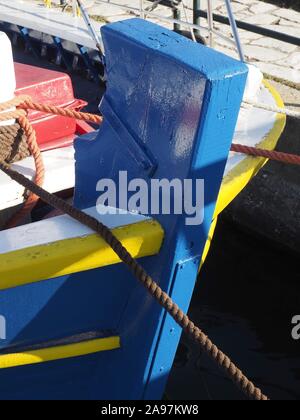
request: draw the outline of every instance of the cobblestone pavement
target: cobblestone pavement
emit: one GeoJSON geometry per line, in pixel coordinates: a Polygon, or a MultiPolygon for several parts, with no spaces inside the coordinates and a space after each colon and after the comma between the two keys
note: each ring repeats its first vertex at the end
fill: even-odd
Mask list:
{"type": "MultiPolygon", "coordinates": [[[[277,79],[286,81],[295,87],[300,88],[300,47],[245,31],[240,29],[240,35],[244,48],[247,60],[258,65],[263,72],[277,79]]],[[[300,38],[300,13],[293,10],[280,8],[275,5],[255,0],[232,0],[232,5],[236,18],[241,20],[283,33],[292,35],[300,38]]],[[[134,15],[139,15],[140,0],[110,0],[106,3],[99,0],[84,0],[91,16],[97,17],[109,22],[130,18],[134,15]],[[131,12],[124,7],[136,8],[135,12],[131,12]]],[[[236,51],[233,45],[219,37],[215,37],[215,47],[222,52],[237,57],[236,51]]],[[[192,8],[193,0],[182,0],[186,7],[181,7],[182,19],[187,19],[192,23],[192,8]]],[[[226,15],[225,0],[212,0],[215,13],[226,15]]],[[[172,17],[172,13],[169,8],[159,5],[154,13],[165,18],[172,17]]],[[[215,28],[228,37],[233,38],[229,26],[215,23],[215,28]]],[[[167,27],[172,28],[172,24],[165,20],[160,20],[157,16],[148,18],[167,27]]],[[[144,0],[145,7],[152,5],[151,1],[144,0]]],[[[42,4],[43,0],[25,0],[28,1],[42,4]]],[[[201,25],[207,26],[206,20],[202,18],[201,25]]],[[[60,3],[60,0],[53,0],[53,3],[60,3]]],[[[203,0],[203,9],[207,3],[203,0]]],[[[207,35],[204,30],[202,35],[207,35]]]]}

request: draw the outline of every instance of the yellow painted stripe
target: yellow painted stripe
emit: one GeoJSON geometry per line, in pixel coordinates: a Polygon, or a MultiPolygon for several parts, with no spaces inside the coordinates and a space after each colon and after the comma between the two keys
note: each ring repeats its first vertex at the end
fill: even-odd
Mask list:
{"type": "MultiPolygon", "coordinates": [[[[214,216],[209,235],[202,257],[200,269],[202,268],[210,249],[216,226],[218,217],[221,213],[238,195],[247,185],[250,181],[269,160],[262,158],[249,157],[247,157],[238,165],[223,179],[217,203],[214,216]]],[[[274,150],[281,135],[284,130],[286,122],[286,118],[285,115],[277,114],[275,123],[273,128],[267,136],[259,145],[259,147],[274,150]]],[[[264,80],[264,85],[270,91],[274,98],[278,107],[284,108],[284,104],[281,97],[277,91],[268,81],[264,80]]]]}
{"type": "Polygon", "coordinates": [[[0,356],[0,369],[6,369],[10,368],[36,364],[65,359],[89,355],[104,351],[114,350],[120,348],[120,337],[115,336],[113,337],[98,339],[74,344],[59,346],[37,350],[34,350],[22,353],[18,353],[3,355],[0,356]]]}
{"type": "Polygon", "coordinates": [[[212,221],[208,237],[201,259],[200,270],[204,264],[207,257],[209,253],[214,235],[217,224],[218,218],[216,218],[212,221]]]}
{"type": "MultiPolygon", "coordinates": [[[[216,207],[214,218],[218,216],[234,199],[247,185],[250,181],[269,160],[262,158],[255,158],[250,156],[247,157],[231,171],[228,174],[223,180],[216,207]]],[[[286,122],[286,116],[281,114],[277,114],[274,126],[268,135],[259,143],[259,147],[270,150],[274,150],[281,135],[284,130],[286,122]]],[[[264,80],[264,85],[270,91],[274,98],[278,107],[284,108],[284,104],[278,92],[268,81],[264,80]]]]}
{"type": "MultiPolygon", "coordinates": [[[[54,278],[61,276],[93,269],[119,263],[120,259],[116,255],[112,249],[97,235],[93,234],[85,237],[65,240],[48,244],[24,249],[0,255],[0,290],[21,286],[26,284],[54,278]]],[[[159,252],[164,236],[163,228],[156,222],[152,220],[134,224],[114,229],[113,232],[116,236],[134,257],[137,258],[155,255],[159,252]]]]}

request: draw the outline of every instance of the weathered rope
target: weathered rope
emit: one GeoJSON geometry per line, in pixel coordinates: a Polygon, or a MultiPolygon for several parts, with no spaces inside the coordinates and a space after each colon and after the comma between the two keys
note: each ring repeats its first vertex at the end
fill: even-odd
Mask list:
{"type": "Polygon", "coordinates": [[[260,103],[255,101],[249,100],[245,100],[243,103],[247,105],[253,106],[253,107],[267,111],[279,114],[282,114],[291,117],[291,118],[300,119],[300,112],[290,110],[286,108],[282,108],[275,106],[269,105],[264,103],[260,103]]]}
{"type": "Polygon", "coordinates": [[[4,161],[8,163],[13,163],[17,161],[21,160],[29,156],[30,154],[27,143],[27,139],[25,134],[20,125],[18,123],[8,126],[0,126],[0,161],[4,161]]]}
{"type": "MultiPolygon", "coordinates": [[[[25,102],[26,100],[30,100],[30,97],[26,95],[19,95],[21,96],[17,96],[10,100],[5,102],[0,103],[0,112],[9,110],[12,108],[17,107],[21,104],[25,102]]],[[[22,115],[25,115],[24,111],[22,115]]]]}
{"type": "MultiPolygon", "coordinates": [[[[70,205],[59,198],[45,191],[41,186],[36,184],[17,172],[12,170],[3,160],[0,164],[0,169],[18,183],[31,192],[33,196],[38,197],[53,207],[72,217],[72,218],[89,227],[99,234],[129,268],[138,280],[155,299],[177,323],[218,365],[229,377],[244,393],[250,399],[265,401],[269,399],[235,366],[231,360],[212,343],[209,339],[188,317],[158,285],[148,274],[144,269],[130,254],[113,234],[110,229],[95,219],[70,205]]],[[[82,119],[85,121],[98,123],[102,122],[102,117],[97,116],[90,114],[79,113],[72,111],[67,111],[56,107],[33,103],[30,99],[22,100],[17,106],[21,109],[17,110],[20,125],[29,136],[33,134],[25,123],[27,118],[23,113],[27,109],[32,109],[43,112],[66,116],[72,118],[82,119]]],[[[290,158],[294,155],[288,155],[276,152],[247,147],[242,145],[233,145],[231,150],[243,153],[298,164],[298,157],[290,158]]],[[[5,114],[11,118],[16,114],[7,112],[5,114]]]]}
{"type": "Polygon", "coordinates": [[[0,165],[0,169],[14,180],[50,205],[90,228],[100,235],[126,265],[134,275],[138,281],[142,284],[151,295],[167,312],[186,333],[191,338],[209,355],[247,397],[254,400],[267,401],[268,399],[234,364],[228,357],[213,344],[210,340],[189,318],[157,284],[148,274],[145,270],[130,254],[123,246],[121,242],[114,236],[110,229],[94,218],[73,207],[54,195],[49,193],[29,180],[25,177],[12,169],[3,161],[0,165]]]}
{"type": "Polygon", "coordinates": [[[41,112],[51,114],[62,116],[70,118],[73,118],[96,124],[101,124],[103,120],[101,116],[93,114],[80,112],[74,110],[62,108],[50,105],[35,103],[28,99],[21,103],[18,107],[19,109],[40,111],[41,112]]]}
{"type": "MultiPolygon", "coordinates": [[[[18,121],[21,127],[24,131],[26,135],[28,148],[34,160],[35,164],[36,171],[34,179],[34,183],[39,186],[43,185],[45,177],[45,170],[43,161],[40,149],[37,143],[36,137],[36,133],[26,116],[18,117],[18,121]]],[[[26,215],[30,214],[33,209],[36,205],[39,200],[38,196],[31,192],[27,198],[21,209],[6,223],[6,228],[10,228],[14,227],[26,217],[26,215]]]]}
{"type": "MultiPolygon", "coordinates": [[[[0,122],[8,121],[17,119],[19,125],[9,126],[0,130],[0,141],[2,152],[0,152],[0,159],[8,163],[12,163],[18,160],[25,158],[31,154],[34,157],[36,172],[34,181],[37,185],[42,186],[45,178],[45,171],[41,153],[36,138],[36,134],[27,117],[27,110],[33,110],[45,113],[77,119],[96,124],[102,123],[102,117],[94,114],[84,113],[73,110],[66,109],[44,104],[34,103],[29,96],[20,96],[8,101],[0,104],[0,122]],[[23,130],[24,136],[20,142],[19,147],[17,147],[18,139],[12,138],[15,127],[23,130]],[[24,138],[26,139],[26,145],[25,147],[24,138]]],[[[6,224],[6,228],[10,228],[15,226],[19,223],[33,210],[39,199],[36,195],[30,194],[27,198],[23,206],[6,224]]]]}
{"type": "Polygon", "coordinates": [[[298,155],[285,153],[271,150],[267,150],[259,148],[247,146],[240,144],[233,144],[231,147],[231,151],[248,155],[255,157],[260,157],[265,158],[283,163],[296,165],[300,165],[300,156],[298,155]]]}
{"type": "MultiPolygon", "coordinates": [[[[2,134],[0,138],[1,149],[5,150],[1,153],[7,154],[4,160],[11,163],[19,158],[22,159],[31,154],[34,160],[36,171],[34,180],[35,184],[42,186],[44,181],[45,171],[43,160],[36,138],[36,134],[27,117],[27,111],[22,109],[10,110],[21,105],[24,101],[30,99],[26,96],[19,96],[7,102],[0,104],[0,121],[4,121],[17,120],[18,124],[2,127],[2,134]],[[9,139],[9,133],[12,134],[14,129],[19,127],[23,133],[18,148],[18,137],[16,136],[14,143],[9,144],[12,138],[9,139]],[[23,141],[23,136],[25,136],[27,148],[27,151],[23,141]]],[[[6,224],[6,228],[10,228],[15,226],[22,221],[24,217],[32,211],[39,199],[35,194],[30,193],[22,207],[6,224]]]]}

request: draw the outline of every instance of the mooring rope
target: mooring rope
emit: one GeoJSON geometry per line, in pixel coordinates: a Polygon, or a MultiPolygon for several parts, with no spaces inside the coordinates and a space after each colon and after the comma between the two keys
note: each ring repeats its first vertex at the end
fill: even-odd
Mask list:
{"type": "MultiPolygon", "coordinates": [[[[40,186],[43,185],[45,177],[45,170],[41,152],[37,142],[35,131],[29,121],[27,115],[28,110],[32,110],[54,115],[72,118],[96,124],[102,123],[102,117],[94,114],[84,113],[44,104],[33,103],[29,96],[18,96],[11,100],[0,104],[0,122],[4,122],[17,119],[18,123],[13,125],[0,127],[0,141],[1,147],[0,158],[7,163],[12,163],[28,156],[32,155],[34,159],[36,172],[34,182],[40,186]],[[19,141],[17,135],[14,138],[14,133],[18,127],[23,131],[22,139],[19,141]]],[[[10,228],[14,227],[19,223],[31,212],[40,198],[33,194],[29,194],[21,209],[6,223],[5,227],[10,228]]]]}
{"type": "Polygon", "coordinates": [[[0,169],[18,183],[39,197],[45,202],[93,230],[101,236],[130,270],[138,281],[142,284],[151,295],[167,312],[194,342],[209,355],[247,397],[254,400],[265,401],[269,399],[255,386],[231,360],[220,350],[211,341],[189,318],[158,285],[148,274],[145,270],[132,256],[111,231],[108,227],[104,225],[96,219],[75,208],[55,195],[49,193],[29,180],[21,174],[11,169],[8,164],[1,162],[0,169]]]}
{"type": "MultiPolygon", "coordinates": [[[[59,198],[43,189],[40,185],[31,181],[21,174],[11,169],[8,163],[0,161],[0,169],[15,181],[26,189],[30,191],[33,196],[38,197],[50,205],[90,228],[100,235],[126,265],[134,275],[137,280],[142,284],[151,295],[167,312],[195,343],[210,356],[240,390],[249,398],[254,400],[265,401],[269,399],[255,386],[231,360],[215,345],[211,341],[204,333],[201,329],[196,326],[171,298],[168,294],[164,292],[145,270],[122,245],[109,228],[94,218],[75,208],[59,198]]],[[[33,103],[27,98],[25,102],[21,102],[17,105],[21,108],[14,112],[20,118],[20,125],[28,135],[26,139],[30,141],[32,137],[33,128],[30,129],[24,119],[30,124],[25,115],[20,117],[20,113],[29,108],[50,113],[54,112],[57,115],[63,115],[71,117],[73,113],[73,118],[82,119],[86,121],[102,121],[101,117],[89,114],[79,113],[72,111],[61,110],[61,109],[33,103]]],[[[9,115],[9,119],[15,114],[12,111],[9,115]]],[[[13,102],[5,104],[10,108],[13,102]]],[[[0,111],[5,109],[4,105],[0,106],[0,111]]]]}
{"type": "Polygon", "coordinates": [[[282,108],[275,106],[269,105],[265,103],[262,103],[251,100],[246,100],[242,102],[244,104],[252,106],[256,108],[271,112],[288,116],[295,119],[300,119],[300,112],[294,111],[287,108],[282,108]]]}
{"type": "MultiPolygon", "coordinates": [[[[26,141],[29,153],[34,158],[36,172],[35,173],[34,183],[40,186],[43,186],[45,175],[45,170],[41,152],[37,143],[36,133],[29,121],[27,117],[27,110],[18,109],[11,111],[9,111],[25,102],[29,98],[26,96],[19,96],[7,102],[0,104],[0,121],[3,122],[17,119],[20,129],[22,129],[26,138],[26,141]]],[[[31,192],[20,210],[10,218],[6,225],[7,229],[13,227],[23,220],[25,216],[31,212],[36,205],[39,199],[40,198],[31,192]]],[[[1,149],[4,149],[6,144],[9,159],[12,153],[20,155],[21,158],[26,156],[21,152],[24,151],[24,145],[21,144],[18,150],[13,151],[13,144],[9,145],[7,142],[7,135],[4,128],[4,132],[0,138],[1,149]]],[[[6,130],[14,130],[14,125],[7,128],[6,130]]],[[[13,162],[8,160],[9,163],[13,162]]]]}
{"type": "Polygon", "coordinates": [[[23,129],[21,128],[20,124],[16,123],[9,126],[0,126],[0,161],[2,160],[8,163],[12,163],[23,159],[31,155],[30,154],[27,143],[27,139],[23,129]]]}
{"type": "Polygon", "coordinates": [[[298,155],[275,151],[271,150],[267,150],[259,148],[247,146],[240,144],[232,144],[231,151],[248,155],[255,157],[260,157],[279,162],[287,164],[300,165],[300,156],[298,155]]]}
{"type": "Polygon", "coordinates": [[[33,110],[42,112],[47,114],[51,114],[66,117],[73,118],[84,121],[89,123],[100,124],[102,123],[103,119],[101,116],[95,114],[79,112],[74,110],[68,109],[63,108],[50,105],[35,103],[31,99],[27,99],[21,103],[18,107],[19,109],[28,110],[33,110]]]}
{"type": "MultiPolygon", "coordinates": [[[[22,210],[22,217],[36,204],[36,200],[40,198],[53,207],[92,229],[100,235],[128,267],[135,276],[155,299],[169,314],[177,323],[218,365],[243,392],[248,397],[255,400],[269,400],[266,396],[237,368],[231,360],[212,343],[209,339],[188,317],[158,285],[148,274],[144,269],[128,252],[121,243],[105,225],[70,205],[54,195],[47,192],[41,186],[43,180],[36,176],[35,181],[31,181],[18,172],[12,170],[7,162],[1,159],[0,164],[0,169],[30,192],[35,201],[24,206],[22,210]]],[[[37,145],[35,133],[27,117],[27,110],[33,110],[77,119],[100,124],[104,119],[97,115],[78,112],[48,105],[34,103],[29,97],[20,97],[0,105],[0,122],[12,119],[18,119],[19,126],[25,133],[29,150],[35,158],[37,173],[41,171],[40,162],[41,155],[37,145]],[[18,108],[14,111],[6,111],[14,106],[18,108]]],[[[231,150],[239,153],[243,153],[253,156],[271,159],[287,163],[300,164],[300,156],[255,148],[237,144],[233,144],[231,150]]],[[[9,223],[15,224],[19,216],[9,223]]],[[[0,131],[0,141],[3,136],[0,131]]]]}

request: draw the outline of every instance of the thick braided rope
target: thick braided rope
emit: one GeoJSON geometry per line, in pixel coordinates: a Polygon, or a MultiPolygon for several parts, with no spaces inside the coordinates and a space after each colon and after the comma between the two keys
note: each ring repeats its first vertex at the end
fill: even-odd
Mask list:
{"type": "Polygon", "coordinates": [[[0,126],[0,159],[8,163],[12,163],[23,159],[31,155],[30,154],[27,143],[27,139],[25,134],[20,125],[17,123],[10,126],[0,126]]]}
{"type": "Polygon", "coordinates": [[[104,119],[100,116],[95,114],[79,112],[71,109],[67,109],[51,105],[36,103],[32,101],[30,97],[24,95],[17,97],[10,101],[0,104],[0,112],[4,112],[0,116],[0,121],[5,121],[11,119],[15,119],[21,116],[26,115],[26,110],[33,110],[49,114],[72,118],[96,124],[101,124],[104,119]],[[17,110],[13,111],[6,111],[8,110],[17,106],[17,110]]]}
{"type": "Polygon", "coordinates": [[[74,110],[66,109],[50,105],[35,103],[27,99],[19,105],[19,109],[40,111],[41,112],[51,114],[77,119],[96,124],[101,124],[103,120],[102,117],[94,114],[79,112],[74,110]]]}
{"type": "Polygon", "coordinates": [[[188,317],[159,286],[148,274],[145,270],[130,254],[123,246],[121,242],[114,236],[110,229],[94,218],[73,207],[59,198],[49,193],[29,180],[24,176],[9,168],[8,164],[1,162],[0,169],[17,182],[50,205],[90,228],[100,235],[126,265],[138,280],[155,299],[196,343],[210,356],[248,398],[265,402],[268,398],[235,366],[231,360],[212,343],[209,339],[188,317]]]}
{"type": "Polygon", "coordinates": [[[18,119],[18,118],[26,116],[27,114],[25,111],[20,109],[20,110],[9,111],[3,112],[0,115],[0,122],[6,122],[6,121],[18,119]]]}
{"type": "MultiPolygon", "coordinates": [[[[18,117],[18,121],[26,136],[28,148],[34,160],[36,172],[35,171],[34,183],[39,186],[43,185],[45,177],[45,170],[43,161],[40,149],[37,143],[35,131],[26,116],[18,117]]],[[[39,201],[39,197],[35,194],[31,192],[24,203],[20,210],[10,218],[6,225],[7,229],[14,227],[20,223],[34,208],[39,201]]]]}
{"type": "MultiPolygon", "coordinates": [[[[97,124],[101,124],[103,121],[103,117],[94,114],[79,112],[48,105],[35,103],[31,101],[28,97],[23,97],[23,100],[20,100],[18,107],[21,110],[29,109],[47,113],[53,114],[85,121],[86,122],[91,122],[97,124]]],[[[299,156],[290,154],[251,147],[241,145],[237,144],[233,144],[231,150],[235,152],[243,153],[248,155],[267,158],[269,159],[291,164],[299,164],[300,160],[299,156]]],[[[273,109],[274,113],[277,109],[273,109]]]]}
{"type": "Polygon", "coordinates": [[[26,96],[19,96],[10,101],[0,104],[0,112],[4,112],[0,116],[0,121],[4,121],[17,118],[26,115],[26,110],[33,110],[41,112],[70,118],[74,118],[80,120],[96,124],[101,124],[103,120],[102,117],[94,114],[79,112],[74,110],[68,109],[63,108],[50,105],[37,103],[33,102],[30,97],[26,96]],[[6,111],[8,110],[17,106],[17,110],[13,111],[6,111]]]}
{"type": "Polygon", "coordinates": [[[23,95],[14,98],[11,100],[1,103],[0,104],[0,122],[4,122],[17,119],[21,117],[27,116],[27,112],[26,109],[14,109],[24,103],[24,101],[31,99],[27,96],[23,95]]]}
{"type": "MultiPolygon", "coordinates": [[[[10,169],[8,165],[2,162],[0,168],[2,170],[14,180],[55,208],[65,213],[94,230],[103,238],[119,257],[130,269],[135,276],[155,299],[196,343],[205,351],[243,392],[248,397],[255,400],[268,400],[268,398],[250,381],[246,377],[241,370],[238,369],[229,358],[214,345],[209,339],[188,317],[157,284],[128,252],[108,228],[98,221],[64,202],[64,201],[49,193],[20,174],[10,169]]],[[[30,100],[27,100],[20,104],[20,108],[29,109],[33,109],[38,111],[80,119],[89,122],[102,123],[102,118],[94,115],[65,110],[55,107],[32,103],[30,100]]],[[[288,155],[276,152],[253,148],[241,145],[233,145],[232,150],[238,152],[291,163],[298,163],[298,157],[293,155],[288,155]]]]}
{"type": "Polygon", "coordinates": [[[295,119],[300,119],[300,113],[286,108],[283,108],[266,104],[267,103],[260,103],[249,99],[243,102],[244,104],[252,106],[256,108],[271,112],[288,116],[295,119]]]}
{"type": "MultiPolygon", "coordinates": [[[[41,153],[36,140],[36,134],[29,121],[27,118],[27,112],[29,109],[55,115],[71,118],[73,118],[87,122],[98,124],[102,123],[103,118],[97,115],[93,114],[78,112],[74,110],[65,109],[54,106],[43,104],[33,103],[30,97],[23,95],[6,102],[0,104],[0,122],[17,119],[20,125],[24,130],[27,140],[28,147],[35,161],[36,173],[34,181],[37,185],[42,186],[44,181],[45,171],[41,153]],[[16,110],[10,110],[16,107],[16,110]]],[[[23,206],[9,221],[6,226],[8,228],[16,226],[26,215],[30,213],[37,203],[38,198],[35,194],[30,194],[23,206]]],[[[20,157],[26,157],[21,154],[20,157]]]]}
{"type": "Polygon", "coordinates": [[[239,144],[233,144],[231,147],[231,151],[248,155],[256,157],[261,157],[276,161],[283,163],[289,164],[300,165],[300,156],[294,154],[290,154],[271,150],[267,150],[254,147],[251,147],[239,144]]]}
{"type": "MultiPolygon", "coordinates": [[[[7,102],[0,104],[0,121],[8,121],[12,119],[17,119],[19,125],[26,137],[27,146],[30,153],[33,157],[36,171],[34,181],[38,186],[42,186],[44,181],[45,171],[43,160],[38,144],[37,145],[36,133],[28,119],[26,110],[20,109],[10,111],[6,111],[21,105],[25,100],[29,100],[27,96],[19,96],[21,97],[16,97],[7,102]]],[[[31,212],[36,205],[39,199],[39,197],[32,193],[30,193],[22,207],[6,224],[6,228],[10,228],[15,226],[23,220],[25,216],[31,212]]],[[[7,138],[7,136],[4,132],[3,139],[7,138]]],[[[7,131],[12,130],[12,128],[8,126],[7,131]]]]}

